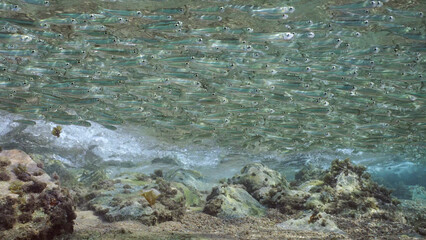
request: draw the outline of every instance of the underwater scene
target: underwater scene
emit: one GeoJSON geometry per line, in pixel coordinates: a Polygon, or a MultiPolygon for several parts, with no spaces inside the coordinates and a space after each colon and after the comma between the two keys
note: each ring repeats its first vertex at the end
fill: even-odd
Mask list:
{"type": "Polygon", "coordinates": [[[426,239],[426,57],[426,0],[394,0],[372,1],[346,0],[76,0],[0,0],[0,239],[10,240],[41,239],[295,239],[426,239]]]}

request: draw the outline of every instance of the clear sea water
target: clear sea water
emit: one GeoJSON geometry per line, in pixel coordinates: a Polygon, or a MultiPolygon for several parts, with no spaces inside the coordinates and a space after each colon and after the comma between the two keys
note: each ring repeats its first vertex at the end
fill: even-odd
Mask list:
{"type": "MultiPolygon", "coordinates": [[[[30,153],[42,154],[76,168],[108,162],[137,163],[135,171],[149,173],[158,168],[186,168],[201,171],[211,183],[231,176],[249,162],[262,162],[292,179],[296,170],[309,163],[324,169],[335,159],[349,158],[356,163],[366,165],[371,173],[391,188],[425,187],[426,171],[425,143],[426,125],[425,70],[426,34],[425,1],[314,1],[306,0],[272,1],[82,1],[1,0],[0,5],[0,144],[4,149],[18,148],[30,153]],[[150,163],[154,158],[174,158],[176,165],[150,163]],[[55,126],[62,126],[60,137],[53,136],[51,132],[55,126]],[[401,185],[392,184],[396,178],[401,185]]],[[[108,175],[112,177],[124,170],[116,165],[107,168],[108,175]]]]}

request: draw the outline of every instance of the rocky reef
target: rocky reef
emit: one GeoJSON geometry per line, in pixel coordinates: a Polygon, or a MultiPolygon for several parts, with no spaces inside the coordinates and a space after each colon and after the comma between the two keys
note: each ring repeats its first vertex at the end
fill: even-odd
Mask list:
{"type": "Polygon", "coordinates": [[[198,206],[202,203],[200,194],[193,188],[178,182],[171,182],[164,180],[162,171],[156,171],[149,176],[144,174],[132,174],[134,175],[122,174],[121,176],[111,180],[106,180],[96,183],[95,189],[81,196],[80,207],[92,210],[105,220],[111,222],[127,220],[136,220],[147,225],[155,225],[167,221],[179,221],[184,215],[187,207],[194,207],[198,206]]]}
{"type": "MultiPolygon", "coordinates": [[[[261,163],[251,163],[245,166],[231,178],[220,180],[220,184],[208,183],[202,174],[194,170],[174,167],[166,171],[151,169],[151,174],[144,174],[119,165],[123,170],[112,177],[107,175],[108,169],[102,166],[94,170],[71,168],[59,161],[33,155],[34,161],[22,151],[13,150],[0,152],[0,186],[2,193],[0,200],[0,239],[50,239],[62,233],[69,233],[73,232],[74,204],[78,208],[79,233],[64,235],[70,239],[88,238],[96,228],[98,239],[105,239],[105,228],[114,229],[106,239],[124,239],[131,238],[154,239],[186,239],[190,236],[203,237],[209,235],[220,238],[244,236],[246,240],[254,237],[265,238],[260,232],[267,231],[275,240],[304,235],[310,238],[363,239],[375,236],[408,235],[417,237],[425,234],[425,207],[412,202],[400,202],[391,196],[391,191],[374,182],[363,166],[357,166],[347,159],[333,161],[328,169],[322,169],[308,164],[296,173],[294,181],[288,182],[283,175],[261,163]],[[92,222],[90,229],[83,226],[87,221],[92,222]],[[214,235],[223,230],[228,235],[214,235]],[[150,238],[151,231],[155,231],[155,237],[150,238]],[[61,186],[71,187],[70,192],[61,186]],[[134,230],[134,225],[143,230],[134,230]]],[[[420,198],[424,195],[424,188],[415,188],[412,193],[420,198]]]]}
{"type": "Polygon", "coordinates": [[[61,187],[46,174],[43,169],[26,154],[18,150],[5,150],[0,153],[0,239],[53,239],[56,235],[73,232],[74,220],[76,217],[74,210],[74,203],[68,190],[61,187]]]}
{"type": "Polygon", "coordinates": [[[348,159],[343,160],[334,160],[329,169],[321,169],[308,165],[295,174],[295,181],[288,183],[284,177],[276,171],[271,169],[260,163],[253,163],[245,166],[240,173],[226,180],[226,183],[213,188],[211,193],[207,198],[207,202],[204,208],[205,213],[225,219],[240,218],[251,216],[263,216],[265,209],[277,209],[282,214],[293,217],[277,226],[289,230],[298,230],[332,232],[336,234],[345,234],[333,220],[340,219],[359,219],[399,223],[404,225],[409,223],[416,228],[418,233],[423,233],[424,225],[420,219],[422,215],[417,214],[415,218],[404,215],[399,206],[399,201],[391,196],[391,191],[375,183],[367,172],[365,167],[355,165],[348,159]]]}
{"type": "Polygon", "coordinates": [[[378,217],[388,218],[395,220],[402,217],[388,214],[397,212],[395,207],[398,201],[390,196],[392,192],[372,181],[369,174],[365,172],[365,167],[352,164],[349,159],[341,160],[337,160],[333,161],[329,169],[325,170],[317,169],[311,166],[303,167],[296,175],[296,181],[290,184],[277,172],[259,163],[249,164],[241,170],[241,174],[238,174],[227,180],[231,183],[243,185],[249,194],[259,201],[263,205],[279,209],[283,214],[293,214],[303,210],[311,210],[316,212],[323,211],[329,214],[338,214],[353,217],[357,215],[368,214],[378,217]]]}
{"type": "MultiPolygon", "coordinates": [[[[328,170],[324,171],[320,174],[316,175],[317,179],[308,180],[295,187],[296,191],[301,191],[306,194],[298,198],[300,202],[300,208],[316,211],[324,211],[329,214],[353,217],[361,216],[370,217],[381,218],[394,221],[405,221],[400,211],[398,211],[397,205],[399,201],[391,197],[391,191],[383,187],[372,181],[370,175],[365,171],[365,167],[352,164],[348,159],[343,160],[334,160],[328,170]]],[[[310,172],[303,168],[300,172],[305,174],[310,172]]],[[[277,206],[281,206],[278,202],[277,206]]]]}

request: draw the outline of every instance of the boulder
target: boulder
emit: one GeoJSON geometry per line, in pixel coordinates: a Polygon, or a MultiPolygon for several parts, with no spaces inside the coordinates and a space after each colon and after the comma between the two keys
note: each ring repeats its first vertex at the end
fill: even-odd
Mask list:
{"type": "MultiPolygon", "coordinates": [[[[280,202],[275,202],[275,204],[280,210],[284,210],[282,206],[293,202],[298,204],[290,204],[291,208],[303,206],[300,210],[305,210],[309,209],[317,211],[324,211],[329,214],[336,214],[354,217],[362,215],[367,215],[380,218],[388,218],[394,220],[400,221],[400,214],[397,213],[394,200],[390,196],[390,191],[372,181],[369,174],[365,172],[365,167],[352,164],[348,159],[343,160],[334,160],[329,168],[325,171],[321,171],[321,174],[304,174],[314,172],[313,170],[309,171],[302,169],[300,174],[295,174],[307,181],[299,183],[297,189],[308,194],[304,200],[294,198],[295,195],[287,194],[282,197],[280,202]],[[312,178],[299,176],[312,176],[312,178]],[[291,197],[289,202],[288,197],[291,197]]],[[[285,213],[291,209],[287,207],[285,213]]]]}
{"type": "Polygon", "coordinates": [[[73,232],[74,220],[76,217],[74,210],[74,203],[67,189],[62,188],[47,175],[42,168],[25,153],[18,150],[5,150],[0,153],[0,175],[7,176],[0,179],[0,239],[50,239],[60,234],[73,232]]]}
{"type": "Polygon", "coordinates": [[[88,209],[94,210],[96,214],[100,216],[105,220],[111,222],[127,220],[136,220],[148,225],[154,225],[162,222],[182,219],[186,209],[186,196],[190,195],[190,191],[182,186],[176,187],[175,183],[171,183],[160,177],[156,177],[155,180],[147,176],[142,182],[137,179],[119,179],[111,180],[112,186],[106,185],[107,189],[100,189],[88,194],[94,195],[87,204],[88,209]]]}
{"type": "Polygon", "coordinates": [[[222,218],[227,219],[241,218],[249,216],[261,216],[265,215],[266,209],[244,189],[240,187],[236,186],[230,186],[226,185],[218,186],[213,188],[211,193],[206,200],[207,202],[204,208],[203,212],[215,216],[222,218]]]}
{"type": "Polygon", "coordinates": [[[241,171],[240,174],[237,174],[227,181],[232,184],[239,184],[243,185],[250,194],[256,199],[263,204],[267,204],[270,200],[273,195],[273,193],[288,188],[288,184],[284,176],[280,176],[282,175],[276,171],[271,169],[260,163],[254,163],[246,165],[241,171]]]}

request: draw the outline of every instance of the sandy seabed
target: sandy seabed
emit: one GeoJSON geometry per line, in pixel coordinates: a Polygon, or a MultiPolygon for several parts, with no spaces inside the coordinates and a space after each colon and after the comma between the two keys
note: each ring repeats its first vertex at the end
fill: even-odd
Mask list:
{"type": "Polygon", "coordinates": [[[410,226],[398,223],[367,219],[365,220],[334,217],[334,221],[336,222],[340,229],[347,233],[345,235],[334,233],[303,231],[296,231],[284,230],[277,227],[277,224],[294,216],[284,215],[273,209],[270,209],[266,217],[251,217],[235,220],[225,220],[205,214],[201,212],[193,210],[189,210],[180,222],[171,221],[162,223],[155,226],[147,226],[136,221],[123,221],[111,223],[103,221],[91,211],[77,211],[77,217],[73,234],[60,236],[55,240],[64,239],[74,240],[87,239],[100,239],[104,240],[115,239],[145,239],[150,240],[165,239],[174,239],[178,240],[183,239],[422,239],[421,236],[415,233],[410,226]]]}

